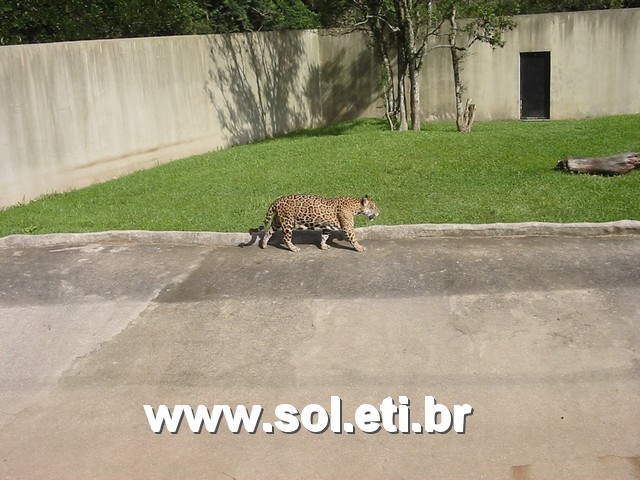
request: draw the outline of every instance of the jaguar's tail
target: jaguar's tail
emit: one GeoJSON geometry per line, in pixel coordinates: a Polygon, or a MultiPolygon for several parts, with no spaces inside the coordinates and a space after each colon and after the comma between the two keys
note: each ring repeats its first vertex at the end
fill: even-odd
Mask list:
{"type": "Polygon", "coordinates": [[[275,201],[269,208],[267,213],[263,222],[259,227],[250,229],[249,233],[251,237],[250,241],[245,243],[241,243],[237,246],[244,247],[249,246],[254,244],[257,240],[261,231],[263,231],[266,226],[270,223],[274,216],[275,210],[275,201]]]}
{"type": "Polygon", "coordinates": [[[267,225],[271,222],[274,216],[275,212],[275,203],[276,202],[272,203],[268,210],[263,222],[259,227],[252,229],[251,228],[248,233],[253,234],[264,230],[267,225]]]}

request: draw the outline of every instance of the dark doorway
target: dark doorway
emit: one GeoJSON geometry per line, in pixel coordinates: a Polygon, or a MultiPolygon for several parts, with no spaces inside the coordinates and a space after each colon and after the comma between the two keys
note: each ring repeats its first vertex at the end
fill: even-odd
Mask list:
{"type": "Polygon", "coordinates": [[[550,52],[528,52],[526,53],[520,53],[520,90],[521,110],[520,115],[521,119],[550,119],[550,52]]]}

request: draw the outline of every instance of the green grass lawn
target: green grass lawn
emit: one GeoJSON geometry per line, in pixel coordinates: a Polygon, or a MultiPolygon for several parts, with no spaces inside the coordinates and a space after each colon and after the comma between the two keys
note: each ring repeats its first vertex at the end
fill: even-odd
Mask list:
{"type": "MultiPolygon", "coordinates": [[[[355,121],[192,157],[77,191],[48,196],[28,204],[0,211],[0,236],[17,233],[78,232],[126,229],[211,231],[245,231],[260,224],[271,201],[281,195],[291,193],[312,193],[330,196],[369,194],[382,210],[377,224],[448,223],[480,223],[536,221],[566,222],[640,219],[640,171],[613,177],[565,174],[554,171],[555,161],[571,156],[601,156],[640,150],[640,114],[576,121],[475,123],[472,134],[459,134],[452,123],[427,123],[421,133],[386,131],[384,122],[373,120],[355,121]]],[[[357,225],[368,224],[361,217],[357,225]]]]}

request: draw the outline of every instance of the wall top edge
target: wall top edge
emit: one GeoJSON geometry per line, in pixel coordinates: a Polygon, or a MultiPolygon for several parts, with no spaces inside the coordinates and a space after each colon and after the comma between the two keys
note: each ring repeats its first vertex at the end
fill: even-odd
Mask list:
{"type": "MultiPolygon", "coordinates": [[[[42,48],[48,48],[72,45],[123,42],[161,42],[191,39],[199,39],[208,37],[231,36],[239,36],[254,35],[267,36],[277,34],[282,34],[283,31],[265,31],[263,32],[249,32],[214,34],[183,35],[145,37],[134,37],[107,39],[83,40],[13,45],[0,45],[0,50],[7,49],[42,48]]],[[[632,13],[640,16],[640,8],[622,8],[620,9],[609,9],[568,12],[554,12],[548,13],[517,15],[513,17],[517,20],[527,20],[538,19],[544,17],[553,17],[560,18],[570,16],[578,16],[609,15],[614,16],[632,13]]],[[[286,31],[292,34],[297,33],[303,35],[313,34],[316,35],[329,35],[336,29],[310,29],[306,30],[292,30],[286,31]]]]}
{"type": "Polygon", "coordinates": [[[0,50],[7,49],[61,48],[71,46],[80,46],[88,44],[96,45],[101,43],[105,44],[128,43],[141,43],[158,42],[199,40],[209,38],[219,38],[227,36],[231,37],[258,36],[262,36],[266,37],[274,35],[280,35],[285,32],[291,35],[298,35],[302,36],[309,35],[316,35],[321,31],[318,29],[310,29],[306,30],[273,31],[255,32],[248,32],[213,34],[200,34],[184,35],[162,36],[117,38],[86,40],[79,40],[59,42],[48,42],[27,44],[11,45],[0,45],[0,50]]]}

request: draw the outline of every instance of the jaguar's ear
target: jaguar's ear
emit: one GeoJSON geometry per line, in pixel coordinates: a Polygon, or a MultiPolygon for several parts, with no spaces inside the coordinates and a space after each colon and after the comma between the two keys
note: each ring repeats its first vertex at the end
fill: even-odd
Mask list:
{"type": "Polygon", "coordinates": [[[363,206],[367,204],[369,200],[368,195],[366,195],[361,199],[361,203],[363,206]]]}

